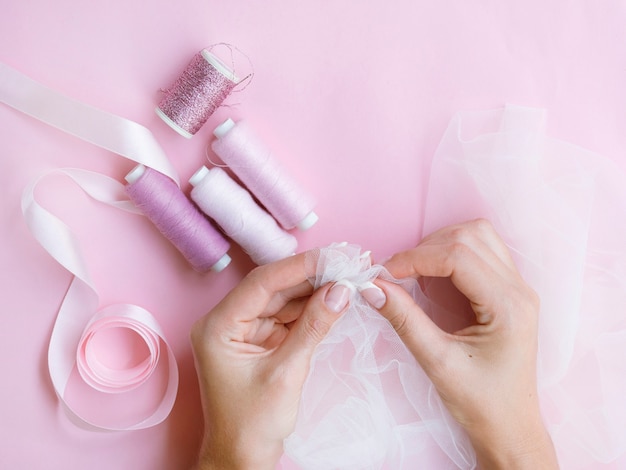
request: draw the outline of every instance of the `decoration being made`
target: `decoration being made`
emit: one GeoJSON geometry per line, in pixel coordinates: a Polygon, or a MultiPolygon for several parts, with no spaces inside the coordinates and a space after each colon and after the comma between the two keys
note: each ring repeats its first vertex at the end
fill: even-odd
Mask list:
{"type": "Polygon", "coordinates": [[[317,222],[318,217],[314,210],[315,202],[312,196],[294,181],[272,155],[271,151],[257,138],[245,121],[235,123],[232,119],[228,119],[214,130],[215,139],[211,144],[212,149],[233,172],[238,176],[241,181],[287,231],[296,227],[302,230],[308,230],[317,222]]]}
{"type": "Polygon", "coordinates": [[[193,57],[191,61],[178,79],[165,91],[164,95],[156,109],[156,113],[173,129],[181,135],[190,139],[205,123],[214,112],[224,101],[241,81],[229,67],[207,49],[203,49],[193,57]]]}
{"type": "Polygon", "coordinates": [[[191,192],[191,198],[201,210],[215,221],[224,231],[231,238],[240,245],[256,264],[261,265],[282,259],[294,254],[297,248],[297,241],[294,236],[280,228],[274,219],[256,203],[246,189],[239,186],[222,168],[214,168],[210,170],[203,165],[189,180],[194,187],[191,192]]]}
{"type": "Polygon", "coordinates": [[[204,272],[210,269],[216,272],[221,272],[232,260],[227,253],[230,247],[229,243],[225,239],[211,224],[206,218],[187,198],[171,179],[152,169],[139,164],[125,178],[128,183],[127,192],[130,198],[153,223],[166,238],[171,241],[197,271],[204,272]]]}
{"type": "Polygon", "coordinates": [[[349,306],[315,350],[309,374],[304,386],[295,430],[285,441],[285,456],[305,470],[328,468],[352,470],[367,468],[422,468],[430,451],[447,452],[452,461],[448,468],[475,468],[476,458],[468,437],[447,411],[433,385],[388,321],[359,294],[378,278],[398,284],[410,293],[421,307],[430,312],[431,302],[423,294],[416,279],[395,280],[382,265],[372,265],[369,251],[362,252],[359,246],[346,243],[340,243],[306,253],[307,277],[315,289],[332,282],[340,283],[351,290],[349,306]]]}

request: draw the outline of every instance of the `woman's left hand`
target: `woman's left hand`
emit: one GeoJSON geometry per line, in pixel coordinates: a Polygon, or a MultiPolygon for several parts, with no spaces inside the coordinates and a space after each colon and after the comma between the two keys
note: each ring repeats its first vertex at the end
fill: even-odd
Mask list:
{"type": "Polygon", "coordinates": [[[294,430],[303,384],[308,374],[310,361],[315,349],[347,306],[351,292],[342,285],[327,285],[314,292],[305,272],[305,253],[272,264],[256,268],[211,311],[197,322],[192,329],[191,338],[199,381],[205,422],[205,433],[197,469],[230,468],[274,469],[283,452],[283,440],[294,430]]]}

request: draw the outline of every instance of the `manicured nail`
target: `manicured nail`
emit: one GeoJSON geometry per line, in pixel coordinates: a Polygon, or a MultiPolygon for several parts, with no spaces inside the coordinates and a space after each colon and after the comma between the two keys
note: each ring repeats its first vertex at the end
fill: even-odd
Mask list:
{"type": "Polygon", "coordinates": [[[374,307],[378,309],[382,308],[385,304],[387,299],[382,289],[377,286],[371,282],[367,282],[362,285],[359,289],[360,294],[362,295],[364,299],[374,307]]]}
{"type": "Polygon", "coordinates": [[[352,289],[344,284],[338,282],[328,291],[325,298],[325,302],[328,308],[335,313],[339,313],[344,310],[348,303],[351,297],[352,289]]]}

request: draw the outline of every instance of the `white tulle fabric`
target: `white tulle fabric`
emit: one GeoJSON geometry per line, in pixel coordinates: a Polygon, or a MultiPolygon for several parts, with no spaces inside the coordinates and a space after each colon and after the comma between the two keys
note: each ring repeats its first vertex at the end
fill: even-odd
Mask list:
{"type": "Polygon", "coordinates": [[[444,455],[459,468],[472,468],[475,462],[473,450],[462,430],[447,412],[430,381],[387,321],[360,296],[359,288],[378,277],[401,284],[425,310],[430,310],[430,304],[414,279],[394,280],[381,265],[372,266],[368,252],[362,253],[357,245],[336,244],[307,254],[307,267],[311,283],[317,288],[331,281],[341,281],[354,287],[349,308],[339,320],[316,351],[309,377],[304,388],[297,429],[285,442],[286,454],[302,469],[337,469],[412,468],[413,463],[434,461],[444,455]]]}
{"type": "MultiPolygon", "coordinates": [[[[546,111],[512,106],[499,110],[458,114],[450,124],[433,159],[423,233],[477,217],[488,217],[507,243],[525,280],[539,293],[542,301],[539,332],[538,382],[544,420],[554,441],[562,468],[575,469],[615,468],[616,461],[624,463],[626,451],[626,219],[626,176],[612,161],[576,146],[545,135],[546,111]]],[[[476,459],[465,435],[448,415],[432,385],[388,325],[355,293],[349,312],[335,325],[316,353],[305,388],[296,430],[286,441],[284,468],[335,469],[474,468],[476,459]]],[[[333,247],[319,251],[313,283],[317,286],[346,277],[356,284],[386,273],[379,267],[370,267],[352,247],[333,247]]],[[[440,292],[426,284],[423,295],[412,280],[401,282],[438,322],[448,313],[433,301],[440,292]]]]}

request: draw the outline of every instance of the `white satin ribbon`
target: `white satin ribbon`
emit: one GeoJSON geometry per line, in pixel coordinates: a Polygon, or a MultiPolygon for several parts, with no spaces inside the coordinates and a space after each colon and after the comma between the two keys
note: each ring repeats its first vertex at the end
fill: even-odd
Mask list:
{"type": "Polygon", "coordinates": [[[0,63],[0,102],[42,121],[67,133],[136,162],[149,166],[178,182],[177,172],[150,131],[137,123],[101,110],[70,98],[35,81],[3,63],[0,63]]]}
{"type": "MultiPolygon", "coordinates": [[[[110,305],[98,312],[99,298],[83,259],[77,239],[68,227],[36,201],[35,188],[43,177],[56,173],[70,177],[91,197],[106,204],[134,213],[141,213],[128,199],[121,183],[101,174],[79,169],[59,169],[51,172],[37,179],[25,188],[22,197],[22,210],[28,227],[37,240],[73,277],[58,313],[51,337],[48,353],[49,372],[55,391],[72,421],[88,430],[130,430],[146,428],[160,423],[169,415],[176,397],[178,385],[178,371],[175,358],[156,319],[147,311],[135,305],[122,304],[110,305]],[[107,397],[124,393],[132,393],[145,387],[159,387],[160,399],[153,409],[146,411],[144,404],[140,404],[141,411],[129,418],[128,410],[124,410],[119,419],[86,413],[84,404],[75,404],[70,398],[75,370],[94,393],[104,394],[98,402],[107,402],[107,397]],[[126,367],[108,364],[96,346],[100,337],[122,330],[129,332],[144,355],[137,364],[131,364],[126,367]]],[[[77,137],[136,162],[154,168],[178,182],[177,173],[148,129],[136,123],[78,102],[44,86],[0,63],[0,101],[18,110],[77,137]]]]}

